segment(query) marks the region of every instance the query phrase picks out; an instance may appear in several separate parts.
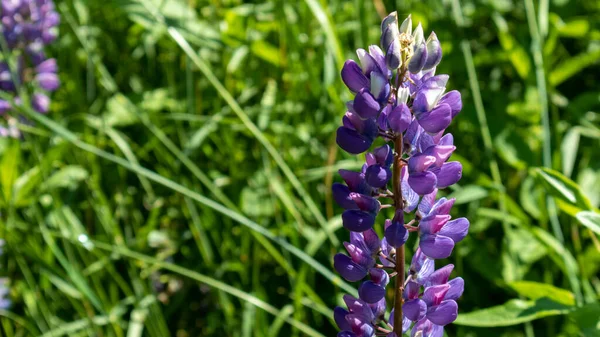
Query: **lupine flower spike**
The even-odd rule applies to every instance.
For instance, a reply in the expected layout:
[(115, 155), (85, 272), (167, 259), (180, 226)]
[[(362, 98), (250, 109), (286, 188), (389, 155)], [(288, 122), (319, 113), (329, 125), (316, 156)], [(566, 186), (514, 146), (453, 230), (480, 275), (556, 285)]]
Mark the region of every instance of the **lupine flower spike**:
[[(347, 309), (337, 307), (334, 311), (334, 318), (341, 331), (337, 337), (367, 337), (376, 336), (399, 337), (410, 331), (411, 337), (442, 337), (445, 325), (452, 323), (458, 315), (457, 301), (464, 289), (464, 280), (459, 277), (449, 280), (454, 265), (448, 265), (435, 271), (434, 260), (449, 257), (456, 243), (464, 239), (468, 232), (469, 222), (466, 218), (451, 219), (450, 212), (455, 200), (436, 196), (439, 190), (456, 183), (462, 177), (462, 165), (458, 162), (448, 162), (455, 149), (452, 133), (444, 134), (445, 130), (463, 107), (459, 91), (446, 91), (449, 75), (434, 74), (442, 56), (440, 42), (433, 31), (426, 39), (420, 23), (414, 29), (410, 15), (399, 26), (397, 14), (393, 12), (382, 21), (380, 46), (372, 45), (367, 50), (357, 49), (358, 62), (351, 60), (346, 61), (341, 72), (342, 80), (355, 97), (346, 104), (347, 110), (337, 131), (337, 144), (348, 153), (359, 154), (366, 152), (366, 161), (360, 172), (339, 170), (345, 184), (336, 183), (332, 186), (334, 199), (345, 210), (342, 214), (343, 226), (350, 231), (350, 242), (343, 243), (348, 254), (337, 254), (334, 258), (334, 267), (343, 278), (351, 282), (363, 281), (358, 288), (359, 299), (346, 294), (344, 298)], [(409, 271), (405, 271), (405, 244), (411, 232), (419, 236), (419, 246), (413, 256)], [(385, 220), (382, 230), (384, 237), (380, 238), (375, 229), (377, 216), (382, 208), (394, 207), (393, 218)], [(386, 319), (386, 287), (390, 284), (394, 285), (395, 295), (390, 316)], [(385, 143), (368, 152), (378, 137)], [(389, 204), (381, 204), (386, 199), (391, 200)]]
[[(60, 84), (57, 72), (57, 64), (55, 59), (46, 57), (44, 47), (54, 41), (57, 36), (57, 26), (60, 22), (60, 18), (54, 7), (52, 0), (1, 0), (1, 11), (0, 16), (3, 41), (2, 47), (9, 50), (3, 50), (5, 56), (9, 54), (17, 59), (14, 69), (10, 69), (9, 65), (6, 59), (0, 62), (0, 90), (13, 94), (15, 104), (20, 105), (21, 101), (18, 95), (19, 86), (26, 86), (31, 97), (31, 107), (39, 113), (47, 113), (50, 105), (50, 99), (48, 93), (57, 90)], [(19, 134), (14, 125), (15, 121), (10, 117), (6, 117), (8, 121), (8, 128), (0, 126), (0, 136), (11, 136), (16, 138)], [(10, 102), (0, 99), (0, 115), (4, 115), (12, 109)]]

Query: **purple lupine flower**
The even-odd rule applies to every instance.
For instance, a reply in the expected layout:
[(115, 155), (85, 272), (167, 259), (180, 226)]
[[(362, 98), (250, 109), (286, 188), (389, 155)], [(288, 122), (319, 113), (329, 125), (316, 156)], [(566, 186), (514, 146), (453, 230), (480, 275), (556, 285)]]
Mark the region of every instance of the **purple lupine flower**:
[[(344, 210), (342, 217), (343, 226), (350, 231), (350, 242), (343, 243), (349, 255), (335, 254), (333, 267), (349, 282), (362, 281), (358, 289), (359, 299), (349, 296), (344, 297), (348, 310), (339, 307), (334, 310), (335, 320), (341, 330), (337, 337), (372, 337), (375, 333), (389, 337), (399, 337), (411, 329), (411, 336), (430, 337), (442, 337), (445, 325), (452, 323), (458, 315), (457, 301), (464, 289), (463, 278), (448, 279), (454, 267), (450, 265), (436, 270), (434, 260), (449, 257), (456, 243), (464, 239), (468, 231), (469, 221), (465, 218), (451, 219), (450, 212), (455, 200), (443, 197), (436, 199), (438, 190), (456, 183), (462, 176), (462, 164), (448, 160), (456, 149), (452, 134), (445, 134), (445, 130), (462, 108), (461, 94), (456, 90), (446, 91), (449, 75), (436, 74), (436, 66), (441, 62), (442, 54), (440, 42), (433, 31), (426, 40), (421, 24), (413, 30), (410, 16), (399, 25), (397, 14), (392, 13), (382, 21), (380, 45), (357, 50), (358, 61), (350, 60), (345, 63), (341, 73), (342, 80), (355, 97), (346, 104), (347, 110), (337, 131), (336, 143), (348, 153), (357, 154), (367, 152), (361, 172), (339, 171), (346, 184), (336, 183), (332, 186), (333, 197)], [(419, 234), (419, 245), (413, 256), (408, 274), (404, 270), (404, 245), (411, 233)], [(391, 281), (395, 281), (396, 294), (389, 321), (384, 320), (386, 287)], [(384, 237), (380, 240), (374, 228), (378, 214), (385, 208), (394, 208), (393, 216), (384, 221)], [(367, 153), (377, 138), (381, 138), (384, 144)]]
[[(31, 101), (31, 106), (36, 112), (47, 113), (50, 106), (50, 99), (47, 93), (57, 90), (60, 84), (57, 72), (58, 68), (55, 59), (47, 59), (43, 48), (54, 41), (57, 36), (57, 27), (60, 22), (60, 15), (55, 11), (53, 0), (0, 0), (1, 11), (0, 16), (2, 31), (10, 52), (16, 56), (16, 69), (10, 69), (6, 62), (0, 62), (0, 89), (13, 94), (15, 104), (19, 104), (17, 95), (18, 87), (26, 87), (30, 93)], [(10, 111), (12, 107), (8, 101), (0, 100), (0, 114)], [(9, 135), (8, 128), (1, 128), (0, 135)]]

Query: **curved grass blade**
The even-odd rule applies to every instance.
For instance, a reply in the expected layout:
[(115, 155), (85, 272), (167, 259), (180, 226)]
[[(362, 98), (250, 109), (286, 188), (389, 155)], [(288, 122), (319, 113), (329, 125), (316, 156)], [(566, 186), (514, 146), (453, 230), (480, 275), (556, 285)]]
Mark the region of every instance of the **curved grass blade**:
[(228, 293), (245, 301), (277, 317), (279, 317), (289, 324), (297, 328), (308, 336), (321, 337), (325, 336), (303, 323), (286, 316), (282, 315), (280, 310), (265, 302), (245, 292), (220, 281), (199, 273), (177, 265), (159, 260), (155, 258), (139, 253), (130, 250), (124, 247), (119, 247), (100, 242), (94, 241), (95, 247), (111, 252), (115, 252), (127, 257), (155, 265), (158, 267), (174, 272)]
[[(19, 110), (32, 119), (47, 127), (53, 131), (58, 135), (83, 150), (115, 163), (131, 171), (147, 177), (148, 179), (164, 186), (190, 198), (232, 219), (275, 242), (309, 265), (333, 283), (351, 294), (356, 294), (356, 289), (351, 286), (309, 255), (263, 227), (240, 214), (227, 208), (222, 205), (191, 190), (144, 167), (131, 163), (125, 159), (106, 152), (88, 143), (82, 141), (73, 133), (62, 126), (43, 115), (36, 113), (28, 107), (21, 107)], [(331, 228), (327, 227), (325, 232), (331, 232)]]

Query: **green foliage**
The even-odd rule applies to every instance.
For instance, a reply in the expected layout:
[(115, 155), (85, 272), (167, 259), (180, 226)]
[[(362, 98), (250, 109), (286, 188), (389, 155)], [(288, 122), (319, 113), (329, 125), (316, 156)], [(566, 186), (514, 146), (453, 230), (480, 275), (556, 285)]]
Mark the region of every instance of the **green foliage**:
[[(442, 192), (457, 199), (452, 215), (469, 217), (471, 232), (449, 260), (466, 283), (457, 324), (446, 327), (447, 336), (561, 336), (599, 336), (600, 262), (600, 146), (599, 22), (600, 7), (596, 1), (480, 1), (310, 0), (300, 1), (124, 0), (101, 1), (56, 0), (61, 17), (60, 38), (48, 52), (58, 59), (62, 88), (54, 94), (49, 115), (36, 115), (24, 107), (20, 113), (33, 122), (19, 124), (23, 140), (0, 138), (0, 237), (7, 241), (0, 262), (0, 277), (8, 276), (13, 307), (0, 313), (0, 336), (335, 336), (332, 308), (341, 303), (341, 294), (357, 290), (333, 273), (332, 257), (348, 239), (329, 191), (339, 168), (360, 169), (362, 159), (338, 151), (333, 137), (350, 95), (338, 75), (345, 58), (356, 58), (353, 50), (379, 42), (378, 6), (411, 15), (437, 33), (445, 53), (438, 72), (450, 74), (453, 88), (462, 92), (464, 109), (451, 127), (457, 149), (453, 159), (463, 162), (463, 179), (454, 189)], [(408, 245), (408, 256), (415, 250), (413, 240)]]

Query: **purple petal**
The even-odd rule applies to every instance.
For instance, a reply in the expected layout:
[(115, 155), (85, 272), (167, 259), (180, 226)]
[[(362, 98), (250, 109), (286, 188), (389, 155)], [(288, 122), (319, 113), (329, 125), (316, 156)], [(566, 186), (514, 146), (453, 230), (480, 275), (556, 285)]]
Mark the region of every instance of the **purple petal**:
[(350, 331), (342, 331), (337, 334), (337, 337), (356, 337), (358, 336), (354, 333)]
[(469, 223), (468, 219), (464, 218), (460, 218), (447, 222), (439, 232), (440, 235), (446, 236), (452, 239), (455, 243), (460, 241), (464, 239), (468, 232), (469, 227)]
[(428, 194), (432, 192), (436, 187), (437, 179), (435, 174), (429, 171), (424, 171), (426, 172), (422, 172), (414, 173), (410, 174), (408, 178), (408, 182), (410, 186), (417, 194), (422, 195)]
[(448, 104), (442, 103), (444, 104), (440, 104), (432, 110), (416, 115), (417, 120), (426, 132), (433, 133), (437, 133), (447, 128), (450, 124), (452, 120), (451, 108)]
[(1, 99), (0, 100), (0, 115), (5, 113), (11, 109), (11, 106), (9, 102), (5, 100)]
[(360, 286), (358, 290), (359, 295), (360, 299), (361, 299), (367, 303), (375, 303), (381, 300), (385, 295), (385, 288), (380, 285), (375, 283), (372, 281), (364, 281)]
[(447, 133), (439, 140), (438, 145), (454, 145), (454, 141), (453, 136), (451, 133)]
[(381, 103), (385, 103), (388, 99), (390, 91), (390, 87), (389, 80), (382, 74), (377, 71), (373, 71), (371, 74), (371, 82), (370, 91), (377, 101)]
[(369, 185), (376, 188), (381, 188), (385, 187), (393, 175), (389, 167), (383, 167), (380, 165), (374, 165), (368, 167), (365, 173), (366, 180)]
[(413, 300), (418, 298), (420, 294), (420, 291), (421, 285), (416, 282), (412, 280), (411, 280), (407, 282), (403, 295), (406, 300)]
[(451, 254), (454, 246), (454, 242), (451, 238), (435, 234), (425, 234), (421, 235), (419, 245), (425, 255), (433, 259), (441, 259), (449, 257)]
[(381, 269), (376, 268), (372, 268), (370, 269), (369, 270), (369, 274), (370, 278), (374, 283), (383, 287), (387, 286), (390, 280), (388, 272)]
[(52, 58), (51, 58), (42, 62), (38, 65), (36, 66), (35, 70), (37, 74), (46, 73), (57, 73), (58, 69), (57, 62), (56, 64), (56, 59)]
[(334, 319), (336, 323), (340, 330), (350, 330), (350, 324), (346, 321), (346, 317), (349, 313), (348, 311), (340, 307), (335, 307), (334, 311)]
[(460, 276), (449, 281), (450, 288), (446, 294), (445, 299), (450, 300), (456, 300), (462, 296), (464, 289), (464, 281)]
[(361, 117), (365, 119), (374, 118), (379, 114), (380, 106), (373, 96), (367, 89), (364, 88), (359, 91), (355, 97), (353, 107), (357, 114)]
[(345, 228), (351, 231), (359, 232), (363, 232), (373, 227), (375, 221), (375, 217), (371, 214), (362, 211), (356, 210), (346, 210), (342, 215), (343, 224)]
[(401, 61), (401, 48), (399, 38), (394, 38), (387, 49), (385, 58), (388, 69), (393, 70), (397, 69), (400, 65)]
[(375, 303), (369, 304), (369, 306), (375, 318), (376, 317), (381, 317), (385, 314), (386, 310), (386, 302), (385, 298), (382, 298), (381, 300)]
[(390, 77), (390, 72), (387, 68), (385, 62), (385, 56), (383, 52), (379, 46), (375, 45), (370, 45), (369, 48), (369, 52), (376, 62), (380, 72), (388, 77)]
[(424, 65), (423, 69), (430, 69), (438, 65), (441, 60), (442, 56), (442, 51), (440, 43), (435, 33), (433, 31), (427, 41), (427, 59)]
[(348, 186), (338, 183), (334, 183), (332, 186), (332, 194), (334, 199), (338, 205), (345, 209), (358, 209), (357, 205), (350, 196), (351, 191)]
[(458, 307), (457, 303), (453, 300), (445, 300), (440, 304), (436, 306), (429, 307), (427, 311), (427, 318), (433, 323), (437, 325), (443, 326), (451, 323), (456, 320), (458, 313)]
[(374, 329), (370, 321), (366, 320), (363, 316), (355, 314), (351, 314), (345, 317), (350, 325), (353, 332), (359, 337), (372, 337), (374, 333)]
[(370, 268), (374, 264), (374, 260), (372, 256), (372, 252), (368, 251), (363, 245), (356, 245), (348, 242), (344, 242), (344, 245), (349, 254), (351, 259), (356, 263), (362, 266), (366, 269)]
[(452, 114), (452, 118), (454, 118), (462, 109), (462, 103), (461, 96), (460, 92), (456, 90), (453, 90), (443, 95), (439, 101), (440, 105), (442, 103), (448, 104), (451, 108)]
[(339, 254), (339, 253), (334, 256), (334, 267), (339, 274), (345, 279), (350, 282), (355, 282), (360, 280), (364, 278), (367, 274), (367, 269), (366, 269), (354, 262), (351, 258), (344, 254)]
[(50, 103), (50, 101), (49, 97), (43, 94), (33, 94), (32, 102), (31, 102), (33, 109), (39, 112), (44, 114), (48, 112)]
[(435, 199), (437, 194), (438, 189), (434, 189), (431, 193), (424, 195), (420, 202), (418, 206), (418, 214), (423, 218), (427, 216), (430, 212), (432, 208), (435, 203)]
[[(362, 232), (361, 233), (364, 239), (364, 241), (365, 245), (370, 252), (377, 252), (380, 247), (380, 241), (378, 236), (376, 232), (372, 229)], [(351, 231), (351, 235), (353, 234)]]
[(425, 41), (418, 45), (414, 47), (414, 51), (413, 55), (410, 60), (408, 66), (408, 70), (412, 73), (416, 73), (422, 70), (427, 60), (427, 47)]
[(351, 154), (359, 154), (364, 152), (369, 149), (373, 141), (373, 140), (359, 133), (355, 130), (350, 129), (342, 126), (337, 129), (336, 141), (339, 147)]
[(444, 188), (450, 186), (454, 184), (460, 180), (462, 176), (462, 166), (460, 162), (448, 162), (450, 163), (445, 163), (437, 173), (437, 185), (439, 189)]
[(375, 318), (370, 307), (367, 303), (360, 299), (358, 299), (350, 295), (344, 295), (343, 298), (344, 302), (345, 302), (350, 313), (358, 315), (364, 317), (366, 321), (371, 322)]
[(388, 118), (388, 122), (392, 131), (397, 133), (401, 133), (405, 132), (408, 128), (412, 120), (412, 116), (408, 107), (405, 103), (401, 103), (390, 112)]
[(379, 201), (376, 199), (367, 195), (362, 194), (354, 192), (351, 192), (349, 196), (353, 200), (360, 210), (370, 213), (377, 213), (379, 210), (381, 205)]
[(432, 306), (440, 304), (444, 300), (447, 293), (451, 285), (445, 284), (440, 285), (432, 286), (425, 288), (422, 298), (428, 306)]
[(57, 75), (53, 73), (41, 73), (37, 75), (36, 74), (35, 79), (41, 88), (47, 91), (53, 91), (58, 89), (60, 85), (60, 83), (59, 79)]
[(398, 222), (393, 221), (385, 230), (385, 237), (388, 243), (393, 247), (398, 248), (402, 246), (407, 241), (408, 237), (408, 232), (404, 225)]
[(444, 162), (446, 162), (456, 148), (455, 146), (451, 145), (439, 145), (435, 146), (430, 146), (424, 153), (435, 158), (435, 166), (441, 167)]
[(425, 154), (418, 154), (411, 157), (408, 161), (408, 168), (410, 173), (417, 172), (422, 172), (428, 169), (432, 165), (436, 162), (436, 157)]
[(435, 234), (439, 232), (442, 228), (449, 220), (452, 217), (448, 215), (431, 215), (422, 219), (419, 223), (419, 232), (424, 235), (425, 234)]
[(340, 169), (338, 172), (342, 178), (346, 183), (349, 187), (350, 191), (365, 194), (370, 194), (370, 189), (365, 181), (364, 176), (361, 172), (352, 171), (348, 170)]
[(402, 307), (403, 313), (406, 317), (412, 321), (417, 321), (421, 319), (426, 315), (427, 311), (427, 306), (425, 302), (419, 299), (413, 299), (415, 300), (410, 300), (405, 303)]
[(363, 73), (361, 68), (356, 62), (352, 60), (347, 60), (344, 65), (341, 72), (341, 76), (343, 81), (350, 90), (355, 93), (359, 92), (363, 88), (369, 88), (370, 84), (368, 79)]
[(428, 287), (436, 285), (446, 284), (452, 271), (453, 271), (454, 265), (450, 264), (449, 264), (437, 270), (430, 275), (425, 285), (427, 287)]
[(410, 186), (408, 182), (408, 168), (403, 165), (401, 173), (401, 179), (402, 195), (405, 202), (404, 205), (404, 211), (408, 213), (412, 212), (416, 208), (419, 203), (419, 196)]

